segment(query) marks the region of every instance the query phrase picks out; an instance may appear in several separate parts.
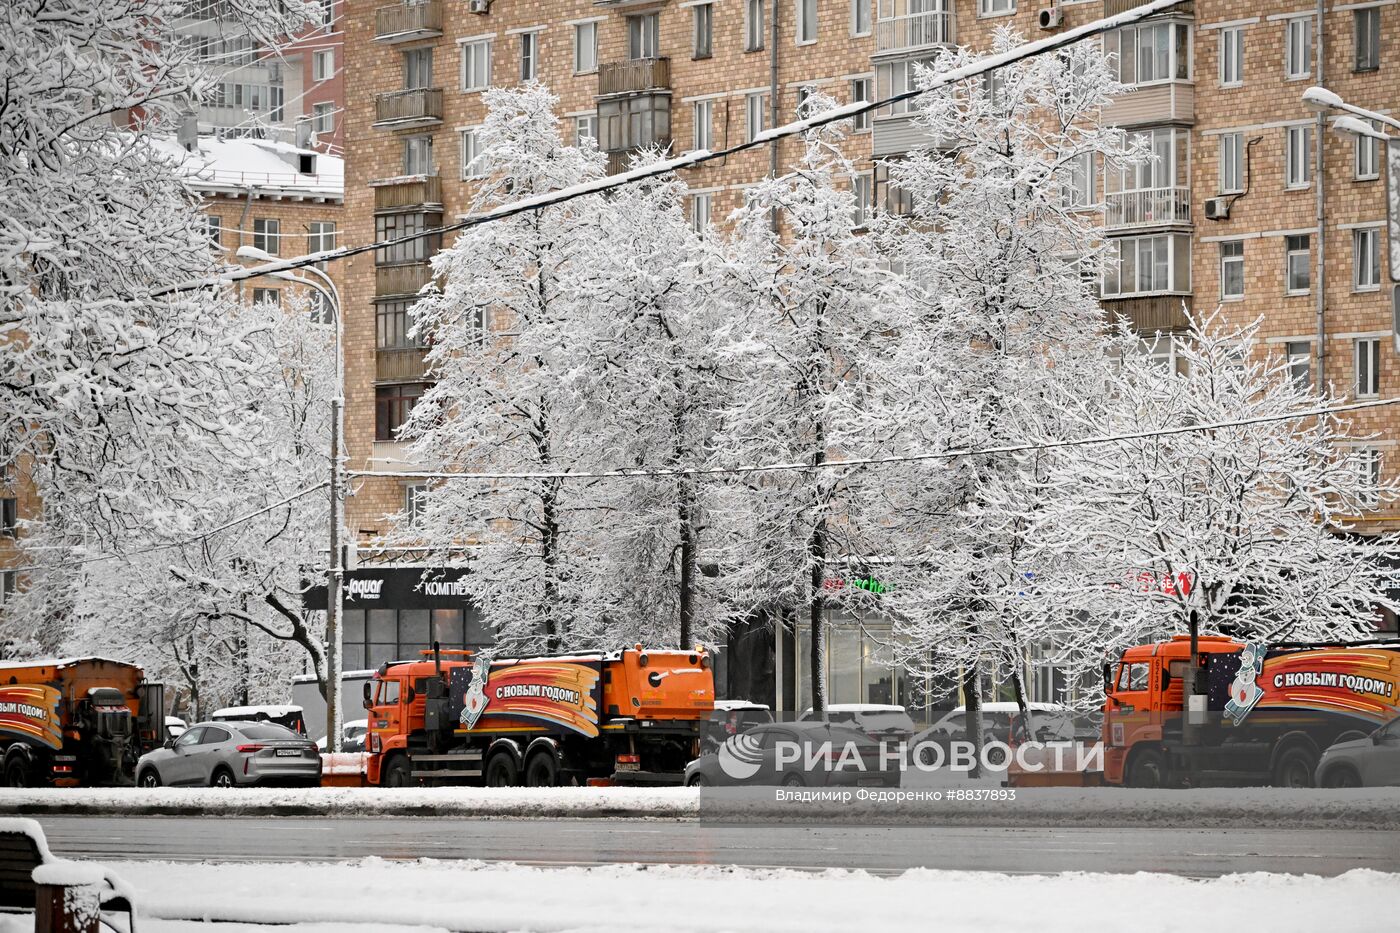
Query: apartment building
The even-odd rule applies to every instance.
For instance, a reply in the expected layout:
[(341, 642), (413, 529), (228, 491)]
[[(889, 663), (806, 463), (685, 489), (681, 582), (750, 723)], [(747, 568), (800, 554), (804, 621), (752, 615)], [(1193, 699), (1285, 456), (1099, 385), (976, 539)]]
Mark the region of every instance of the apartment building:
[[(1323, 82), (1353, 103), (1387, 112), (1399, 105), (1400, 13), (1391, 0), (1326, 7), (1233, 0), (1198, 0), (1102, 39), (1129, 90), (1111, 105), (1105, 119), (1145, 138), (1159, 158), (1129, 173), (1086, 163), (1072, 198), (1103, 211), (1114, 262), (1101, 283), (1105, 308), (1125, 317), (1144, 335), (1144, 349), (1171, 362), (1186, 308), (1209, 309), (1221, 302), (1240, 320), (1263, 316), (1267, 344), (1295, 361), (1297, 374), (1360, 396), (1400, 394), (1400, 374), (1389, 335), (1388, 279), (1380, 264), (1384, 200), (1378, 153), (1329, 131), (1299, 99), (1306, 86)], [(1134, 0), (1082, 0), (1054, 5), (1024, 0), (424, 0), (399, 3), (347, 0), (344, 19), (346, 80), (356, 91), (345, 112), (347, 161), (345, 229), (350, 243), (371, 242), (448, 222), (467, 211), (484, 88), (537, 80), (552, 88), (573, 136), (593, 136), (615, 169), (640, 145), (719, 149), (791, 118), (806, 95), (817, 89), (842, 102), (882, 98), (909, 88), (914, 65), (949, 45), (986, 47), (995, 28), (1010, 23), (1029, 39), (1138, 5)], [(408, 469), (394, 433), (425, 386), (423, 349), (406, 338), (408, 307), (430, 274), (428, 260), (441, 243), (424, 239), (408, 246), (355, 257), (346, 264), (347, 438), (352, 468)], [(829, 649), (832, 702), (905, 702), (915, 694), (904, 673), (878, 661), (887, 622), (833, 618)], [(901, 209), (881, 162), (933, 143), (901, 104), (863, 118), (847, 142), (865, 210)], [(784, 141), (685, 172), (695, 223), (721, 218), (742, 200), (744, 188), (796, 157), (798, 142)], [(374, 560), (373, 543), (390, 529), (390, 515), (413, 507), (414, 480), (374, 479), (359, 484), (348, 504), (349, 529)], [(346, 624), (366, 666), (420, 647), (406, 609), (349, 607)], [(788, 710), (803, 707), (806, 647), (789, 635), (767, 648), (767, 671), (750, 694)], [(1359, 420), (1381, 435), (1358, 454), (1358, 468), (1388, 474), (1400, 467), (1400, 412), (1385, 410)], [(1068, 688), (1063, 673), (1041, 665), (1032, 679), (1037, 697), (1051, 700)], [(1400, 527), (1400, 504), (1378, 503), (1367, 527)]]

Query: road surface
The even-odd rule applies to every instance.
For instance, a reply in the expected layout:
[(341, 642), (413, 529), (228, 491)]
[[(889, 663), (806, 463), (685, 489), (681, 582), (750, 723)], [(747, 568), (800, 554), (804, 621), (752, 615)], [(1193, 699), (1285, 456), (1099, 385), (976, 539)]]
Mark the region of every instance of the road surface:
[(1354, 868), (1400, 871), (1400, 831), (1144, 828), (1079, 829), (882, 826), (732, 825), (670, 820), (501, 820), (397, 818), (288, 818), (106, 817), (38, 816), (55, 854), (79, 858), (189, 860), (336, 860), (362, 857), (472, 859), (542, 865), (594, 865), (616, 863), (708, 864), (805, 869), (854, 868), (892, 874), (915, 867), (1024, 873), (1071, 871), (1114, 872), (1158, 871), (1198, 877), (1254, 871), (1336, 875)]

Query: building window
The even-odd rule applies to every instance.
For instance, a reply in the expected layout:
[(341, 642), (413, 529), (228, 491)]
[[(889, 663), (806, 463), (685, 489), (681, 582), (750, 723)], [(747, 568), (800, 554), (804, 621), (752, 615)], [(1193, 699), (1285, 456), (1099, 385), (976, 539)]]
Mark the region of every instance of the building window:
[(324, 49), (313, 52), (312, 62), (312, 79), (316, 82), (328, 80), (334, 74), (334, 49)]
[(1353, 286), (1355, 291), (1366, 291), (1375, 290), (1380, 287), (1380, 229), (1373, 227), (1353, 230)]
[(1094, 157), (1092, 152), (1078, 153), (1069, 159), (1066, 167), (1067, 171), (1061, 182), (1061, 205), (1068, 209), (1077, 209), (1087, 207), (1094, 203), (1095, 185)]
[(214, 215), (205, 215), (205, 229), (206, 235), (211, 245), (217, 248), (222, 246), (222, 217)]
[(1304, 341), (1293, 341), (1286, 344), (1286, 353), (1289, 376), (1295, 387), (1301, 391), (1307, 391), (1311, 386), (1312, 381), (1311, 372), (1311, 362), (1312, 358), (1311, 343)]
[(1306, 294), (1310, 289), (1310, 235), (1290, 235), (1285, 238), (1285, 259), (1286, 293), (1291, 294)]
[(1379, 7), (1370, 7), (1353, 10), (1354, 24), (1354, 71), (1373, 71), (1379, 69), (1380, 23), (1380, 15), (1381, 11)]
[(979, 0), (978, 9), (979, 16), (986, 16), (1015, 13), (1016, 8), (1016, 0)]
[(628, 57), (633, 60), (658, 58), (659, 38), (659, 13), (649, 13), (627, 17), (628, 33)]
[(873, 177), (867, 173), (854, 176), (853, 181), (853, 225), (858, 228), (866, 226), (872, 217), (873, 207)]
[(769, 92), (754, 92), (746, 95), (746, 141), (752, 142), (766, 127), (766, 121), (769, 108)]
[(440, 234), (416, 236), (425, 232), (441, 225), (441, 215), (436, 213), (410, 212), (379, 215), (375, 216), (375, 240), (382, 242), (416, 235), (415, 239), (383, 246), (375, 251), (376, 265), (383, 265), (410, 262), (425, 262), (436, 252), (440, 241)]
[(1219, 137), (1219, 149), (1220, 193), (1241, 193), (1244, 189), (1244, 141), (1242, 133), (1226, 133)]
[(336, 223), (329, 221), (313, 221), (308, 223), (307, 253), (315, 253), (335, 249), (336, 237)]
[(583, 147), (586, 140), (593, 140), (596, 145), (598, 134), (598, 117), (596, 113), (575, 115), (574, 122), (574, 146)]
[(1361, 338), (1354, 341), (1354, 388), (1357, 396), (1377, 396), (1380, 390), (1380, 338)]
[(1221, 87), (1231, 87), (1243, 85), (1244, 47), (1244, 26), (1221, 28), (1219, 36), (1219, 79)]
[(815, 88), (808, 85), (799, 85), (796, 89), (796, 103), (794, 112), (795, 118), (802, 119), (810, 115), (807, 105), (809, 101), (815, 93)]
[(1353, 137), (1354, 145), (1354, 157), (1355, 179), (1360, 180), (1373, 180), (1379, 178), (1379, 150), (1378, 141), (1375, 137), (1357, 134)]
[(15, 571), (0, 571), (0, 608), (11, 599), (17, 588), (17, 583), (18, 573)]
[(421, 339), (417, 340), (410, 338), (409, 334), (414, 322), (411, 310), (414, 301), (410, 299), (379, 302), (376, 306), (376, 349), (386, 350), (422, 348), (426, 345)]
[(324, 102), (314, 104), (312, 108), (312, 131), (318, 134), (329, 134), (334, 132), (334, 102)]
[(800, 45), (813, 43), (817, 41), (818, 29), (817, 6), (816, 0), (794, 0), (795, 12), (795, 42)]
[(17, 497), (2, 497), (0, 501), (0, 536), (13, 537), (17, 535), (18, 518), (17, 505)]
[(751, 52), (763, 50), (765, 39), (765, 8), (766, 0), (746, 0), (745, 9), (745, 51)]
[(1104, 35), (1105, 51), (1116, 65), (1118, 79), (1127, 86), (1170, 80), (1190, 80), (1190, 30), (1186, 24), (1169, 22), (1130, 27), (1108, 32)]
[(280, 254), (280, 221), (274, 219), (254, 218), (254, 248), (275, 256)]
[(1353, 461), (1357, 470), (1358, 504), (1367, 508), (1375, 508), (1379, 503), (1379, 498), (1381, 471), (1381, 452), (1374, 448), (1358, 448), (1353, 455)]
[(445, 649), (480, 649), (493, 643), (490, 629), (483, 624), (478, 610), (457, 608), (437, 609), (347, 609), (343, 612), (343, 665), (345, 670), (373, 669), (395, 659), (420, 657), (419, 652), (428, 649), (435, 640)]
[(280, 290), (268, 288), (254, 288), (252, 292), (253, 304), (270, 304), (276, 306), (280, 306)]
[(598, 66), (598, 21), (574, 24), (574, 73), (579, 74), (596, 72)]
[(600, 100), (598, 113), (599, 125), (599, 148), (607, 152), (616, 152), (655, 145), (663, 147), (671, 143), (670, 110), (670, 94), (640, 94), (623, 97), (613, 97)]
[(432, 136), (407, 136), (403, 141), (403, 150), (402, 171), (403, 175), (430, 175), (434, 173), (432, 154)]
[(872, 29), (872, 0), (851, 0), (851, 34), (858, 37), (870, 35)]
[(692, 106), (693, 116), (693, 150), (710, 150), (713, 145), (713, 100), (696, 101)]
[(699, 193), (691, 196), (690, 203), (690, 217), (691, 227), (694, 232), (703, 233), (711, 225), (712, 193)]
[(480, 91), (486, 89), (490, 84), (492, 49), (492, 41), (488, 38), (462, 43), (460, 48), (461, 90), (466, 91)]
[[(872, 101), (873, 80), (867, 77), (854, 79), (850, 83), (850, 99), (852, 103)], [(872, 125), (872, 113), (868, 111), (855, 115), (852, 119), (853, 132), (866, 132), (870, 130)]]
[(1234, 300), (1243, 299), (1245, 292), (1244, 259), (1244, 244), (1242, 240), (1220, 242), (1219, 248), (1221, 291), (1221, 300)]
[(269, 88), (269, 121), (275, 123), (281, 123), (284, 119), (284, 89), (280, 86), (273, 86)]
[(481, 177), (487, 173), (484, 166), (477, 162), (480, 152), (480, 145), (477, 128), (468, 128), (460, 131), (461, 171), (460, 177), (464, 180), (472, 178)]
[(706, 59), (711, 57), (713, 52), (713, 5), (708, 3), (703, 3), (692, 8), (693, 24), (693, 47), (692, 54), (694, 59)]
[(421, 383), (411, 383), (382, 386), (376, 386), (375, 392), (376, 410), (376, 441), (392, 441), (396, 439), (397, 433), (406, 421), (413, 406), (423, 395), (427, 386)]
[(404, 84), (404, 89), (420, 89), (432, 87), (433, 78), (433, 51), (431, 47), (407, 50), (402, 53)]
[(1161, 234), (1149, 236), (1111, 239), (1104, 265), (1102, 297), (1116, 298), (1165, 293), (1185, 293), (1190, 291), (1190, 236), (1185, 234)]
[(1306, 78), (1312, 74), (1312, 18), (1308, 16), (1299, 16), (1285, 21), (1285, 74), (1288, 79)]
[(520, 81), (529, 82), (537, 79), (538, 69), (538, 34), (534, 32), (528, 32), (520, 34)]
[(1310, 185), (1312, 167), (1313, 125), (1287, 127), (1286, 140), (1286, 188), (1304, 188)]
[(421, 523), (423, 502), (427, 487), (423, 483), (404, 486), (404, 512), (407, 525), (411, 528), (419, 527)]

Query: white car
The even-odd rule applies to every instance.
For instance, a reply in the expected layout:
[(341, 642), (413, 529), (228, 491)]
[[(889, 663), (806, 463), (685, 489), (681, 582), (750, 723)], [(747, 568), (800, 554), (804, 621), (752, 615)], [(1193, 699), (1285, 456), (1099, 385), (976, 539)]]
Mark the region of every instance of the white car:
[[(366, 735), (368, 731), (368, 719), (362, 719), (346, 721), (342, 725), (341, 751), (346, 753), (363, 752)], [(316, 739), (317, 748), (324, 753), (327, 748), (327, 741), (325, 736)]]
[(187, 730), (187, 725), (186, 721), (179, 717), (173, 716), (165, 716), (165, 723), (167, 735), (172, 738), (177, 738)]
[(303, 709), (299, 706), (291, 705), (260, 705), (250, 706), (229, 707), (217, 710), (210, 717), (211, 721), (220, 722), (272, 722), (305, 735), (306, 731)]
[[(825, 718), (829, 723), (850, 725), (876, 741), (887, 741), (895, 743), (908, 740), (915, 730), (916, 726), (905, 708), (894, 704), (866, 704), (828, 704), (825, 709)], [(823, 718), (809, 708), (799, 717), (799, 721), (812, 721)]]

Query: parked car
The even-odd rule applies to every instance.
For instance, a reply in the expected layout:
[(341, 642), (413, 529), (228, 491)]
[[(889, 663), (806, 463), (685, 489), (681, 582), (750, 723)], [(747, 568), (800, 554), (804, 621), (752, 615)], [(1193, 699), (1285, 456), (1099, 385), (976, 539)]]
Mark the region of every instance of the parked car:
[(165, 722), (167, 737), (177, 738), (187, 730), (187, 725), (185, 720), (179, 717), (173, 716), (165, 716)]
[(774, 718), (768, 706), (745, 700), (716, 700), (706, 731), (704, 742), (706, 750), (715, 750), (730, 736), (744, 732), (755, 726), (774, 722)]
[[(877, 742), (883, 741), (894, 743), (909, 740), (917, 729), (905, 707), (889, 704), (827, 704), (825, 711), (825, 720), (833, 724), (844, 724), (858, 730)], [(818, 721), (823, 718), (809, 707), (799, 718), (800, 722)]]
[[(899, 787), (901, 772), (899, 763), (884, 760), (878, 744), (862, 732), (848, 726), (815, 721), (762, 724), (729, 739), (718, 751), (709, 752), (692, 761), (685, 770), (684, 782), (688, 786), (741, 786), (764, 785), (804, 786), (850, 786), (865, 785)], [(779, 743), (797, 743), (800, 754), (796, 761), (778, 761)], [(853, 754), (859, 758), (843, 755), (848, 744), (855, 746)], [(805, 765), (811, 755), (818, 763), (809, 768)], [(829, 754), (822, 750), (823, 743), (831, 743)]]
[(239, 721), (258, 722), (272, 722), (293, 730), (303, 736), (307, 733), (303, 709), (299, 706), (291, 705), (259, 705), (232, 707), (216, 710), (209, 719), (216, 722), (235, 722)]
[[(1073, 741), (1079, 737), (1095, 742), (1098, 736), (1088, 723), (1080, 725), (1074, 711), (1060, 704), (1034, 702), (1027, 705), (1032, 714), (1036, 740), (1046, 742)], [(916, 755), (923, 764), (932, 765), (938, 756), (928, 743), (940, 746), (946, 755), (954, 741), (967, 741), (967, 706), (958, 706), (926, 729), (914, 735), (909, 742), (911, 756)], [(1011, 745), (1020, 742), (1024, 734), (1020, 724), (1020, 706), (1014, 702), (989, 702), (980, 706), (984, 743), (993, 740)]]
[(1322, 753), (1315, 773), (1317, 786), (1333, 788), (1392, 786), (1400, 785), (1400, 718), (1396, 718), (1367, 736), (1340, 741), (1332, 745)]
[(167, 785), (186, 785), (227, 787), (258, 784), (283, 784), (313, 786), (320, 784), (321, 757), (314, 743), (289, 728), (270, 722), (207, 721), (195, 724), (177, 738), (169, 739), (165, 746), (147, 753), (138, 759), (136, 773), (137, 786), (152, 788)]
[[(342, 725), (341, 751), (347, 753), (356, 753), (365, 751), (364, 745), (368, 727), (368, 719), (359, 719), (345, 722)], [(316, 740), (317, 748), (324, 753), (328, 745), (324, 736)]]

